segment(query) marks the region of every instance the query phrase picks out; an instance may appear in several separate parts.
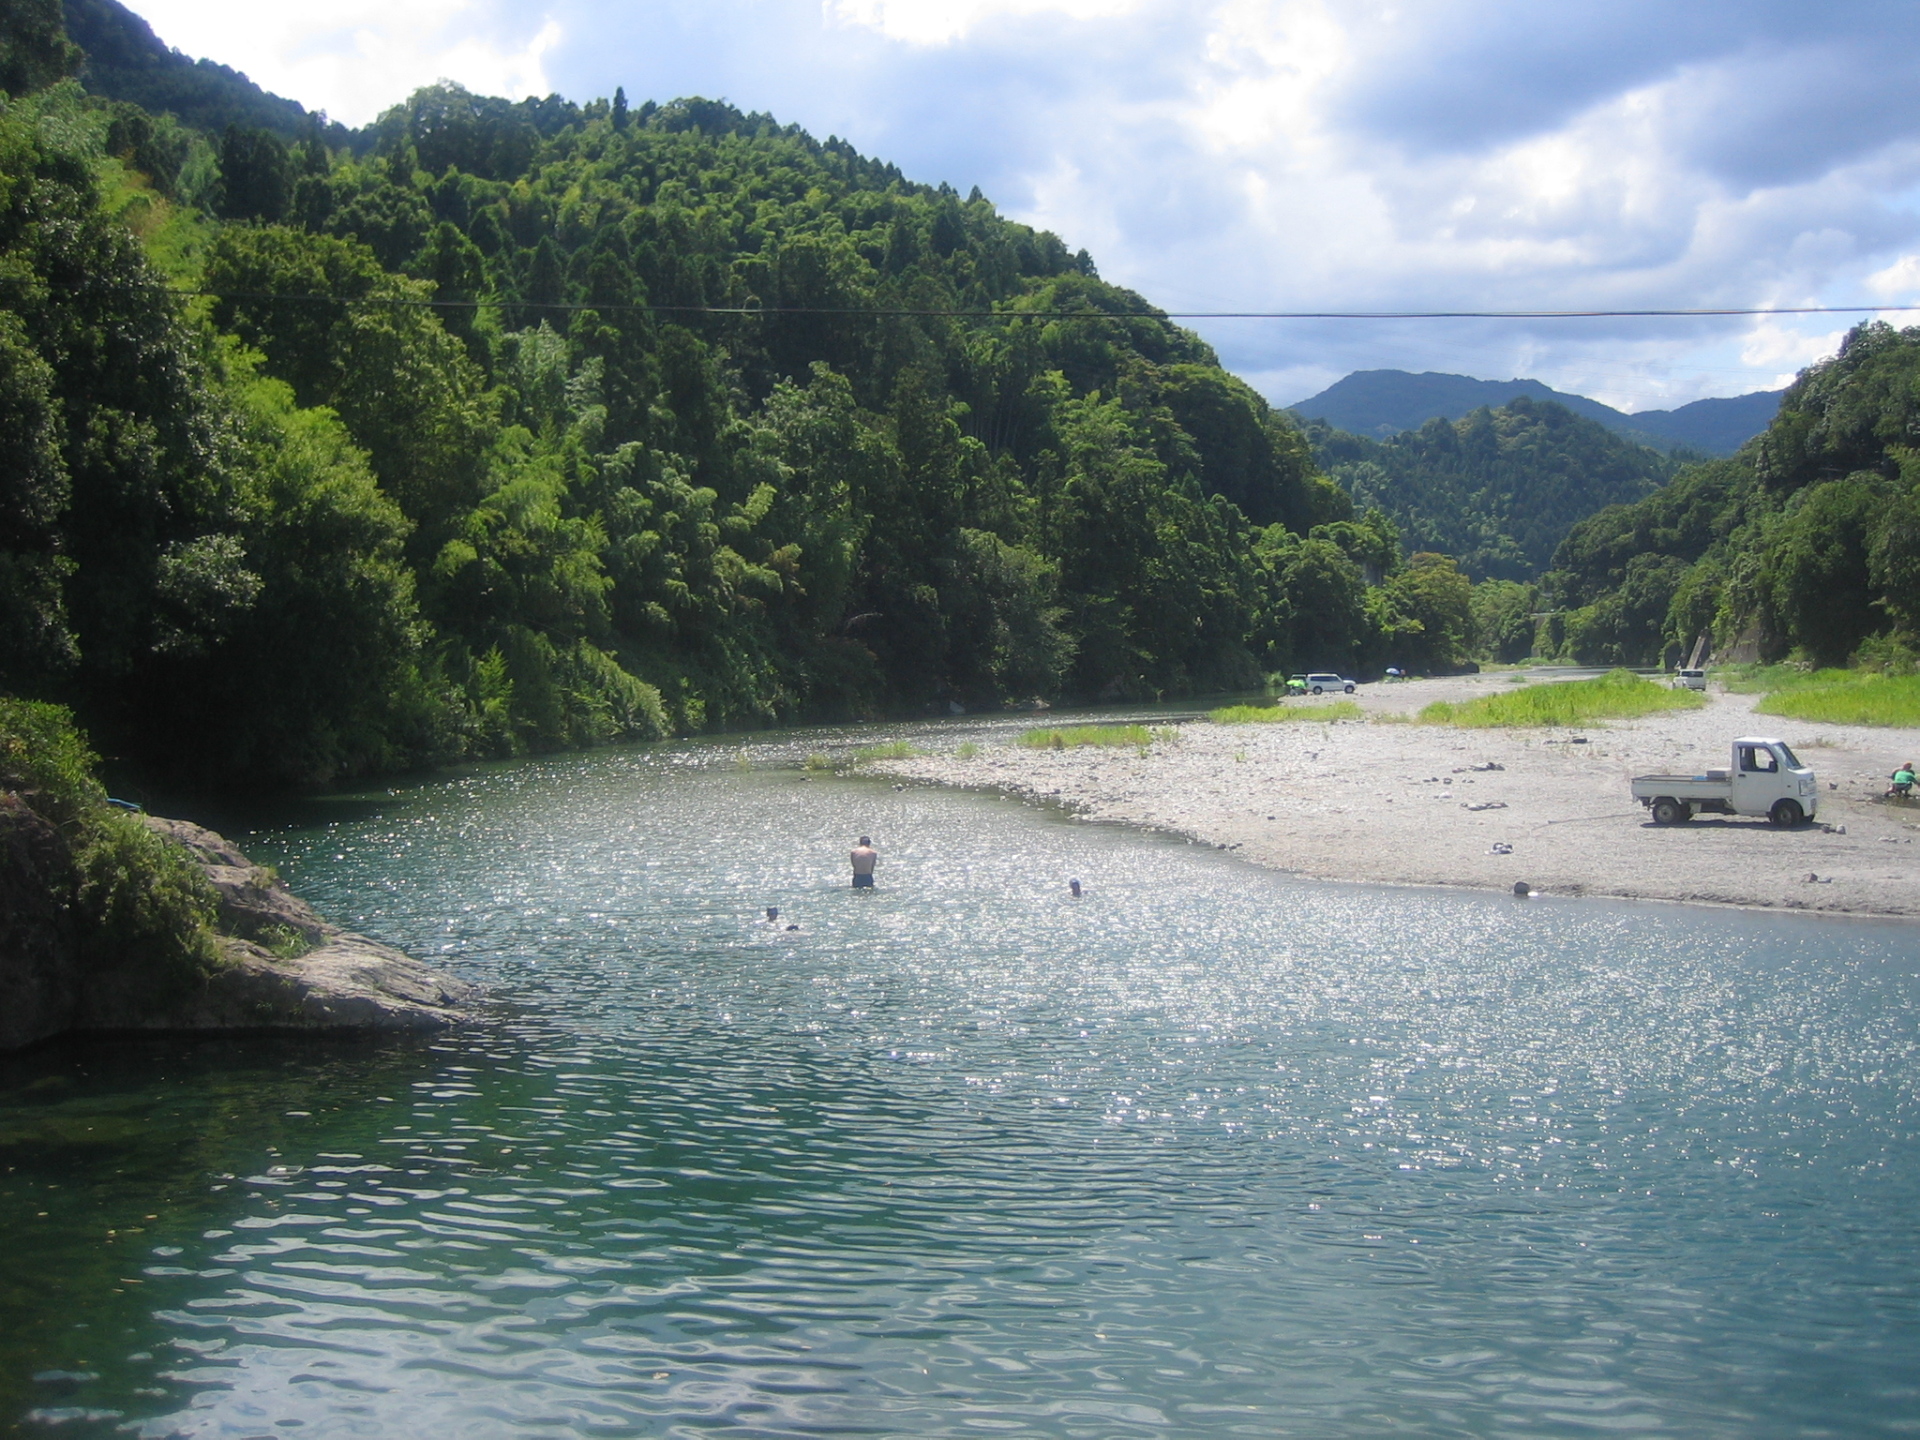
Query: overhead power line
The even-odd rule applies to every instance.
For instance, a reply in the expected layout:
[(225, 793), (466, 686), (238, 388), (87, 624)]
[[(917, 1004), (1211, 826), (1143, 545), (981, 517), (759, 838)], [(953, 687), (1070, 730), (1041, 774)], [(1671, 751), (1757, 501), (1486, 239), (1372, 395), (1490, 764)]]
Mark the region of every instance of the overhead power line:
[(1512, 320), (1683, 318), (1727, 318), (1920, 312), (1920, 304), (1887, 305), (1581, 309), (1304, 311), (1004, 310), (862, 306), (858, 307), (558, 302), (492, 298), (471, 300), (391, 295), (349, 295), (156, 287), (116, 287), (120, 289), (160, 289), (179, 297), (248, 301), (339, 304), (458, 310), (512, 308), (544, 312), (596, 312), (728, 317), (810, 316), (816, 317), (1005, 320), (1130, 320), (1380, 321), (1469, 319)]
[(676, 314), (738, 317), (811, 316), (854, 318), (940, 318), (993, 320), (1356, 320), (1706, 318), (1920, 312), (1920, 305), (1886, 305), (1670, 309), (1347, 311), (996, 310), (894, 307), (740, 306), (565, 302), (490, 299), (462, 300), (383, 296), (348, 297), (311, 294), (296, 295), (268, 292), (217, 292), (202, 290), (175, 290), (180, 295), (232, 299), (307, 301), (354, 304), (385, 304), (453, 309), (516, 308), (537, 311)]

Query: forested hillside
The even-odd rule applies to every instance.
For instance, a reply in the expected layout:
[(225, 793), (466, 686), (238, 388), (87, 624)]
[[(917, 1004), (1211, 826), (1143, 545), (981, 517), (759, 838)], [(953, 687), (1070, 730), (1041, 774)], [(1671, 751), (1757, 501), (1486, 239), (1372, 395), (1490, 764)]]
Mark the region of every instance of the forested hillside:
[(1287, 667), (1455, 663), (1471, 638), (1467, 583), (1443, 556), (1407, 562), (1384, 516), (1356, 519), (1292, 425), (1218, 365), (1211, 351), (1049, 234), (1003, 220), (984, 197), (916, 183), (843, 145), (711, 102), (498, 102), (445, 86), (418, 93), (349, 146), (231, 125), (216, 136), (75, 87), (56, 48), (0, 116), (0, 409), (13, 444), (0, 462), (0, 690), (73, 703), (107, 749), (209, 784), (309, 784), (406, 764), (783, 720), (1235, 688)]
[(1475, 578), (1526, 582), (1538, 578), (1572, 525), (1608, 505), (1639, 500), (1657, 489), (1677, 468), (1671, 460), (1557, 404), (1520, 396), (1498, 409), (1479, 408), (1455, 423), (1439, 418), (1383, 442), (1335, 430), (1324, 422), (1310, 422), (1305, 429), (1316, 458), (1361, 507), (1377, 507), (1390, 516), (1410, 549), (1449, 553)]
[(1912, 440), (1920, 430), (1920, 328), (1897, 331), (1876, 321), (1851, 331), (1838, 356), (1809, 368), (1786, 393), (1772, 426), (1733, 457), (1686, 468), (1666, 487), (1642, 501), (1601, 511), (1575, 527), (1560, 548), (1544, 587), (1549, 603), (1567, 609), (1557, 637), (1578, 659), (1599, 663), (1644, 663), (1687, 652), (1704, 633), (1719, 653), (1744, 653), (1773, 661), (1795, 653), (1819, 665), (1856, 660), (1911, 669), (1920, 640), (1920, 470)]

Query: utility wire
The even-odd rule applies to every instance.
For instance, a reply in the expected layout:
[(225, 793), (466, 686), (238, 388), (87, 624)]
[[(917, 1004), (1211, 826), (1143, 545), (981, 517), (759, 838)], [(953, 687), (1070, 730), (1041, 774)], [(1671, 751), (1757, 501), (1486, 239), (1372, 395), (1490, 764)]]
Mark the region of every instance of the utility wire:
[(928, 308), (709, 305), (559, 302), (499, 299), (467, 300), (387, 295), (340, 295), (153, 287), (110, 287), (125, 290), (155, 289), (185, 298), (206, 298), (249, 301), (370, 305), (457, 310), (510, 307), (534, 311), (665, 314), (738, 317), (799, 316), (854, 318), (941, 318), (987, 320), (1330, 320), (1334, 321), (1482, 319), (1718, 318), (1920, 312), (1920, 305), (1525, 310), (1321, 311), (996, 310)]

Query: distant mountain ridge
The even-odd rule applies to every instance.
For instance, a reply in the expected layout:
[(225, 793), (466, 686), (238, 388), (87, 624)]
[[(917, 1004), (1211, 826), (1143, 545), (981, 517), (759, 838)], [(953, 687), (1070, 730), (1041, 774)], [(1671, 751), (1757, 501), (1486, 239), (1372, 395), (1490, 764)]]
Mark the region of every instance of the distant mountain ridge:
[(1666, 451), (1682, 446), (1713, 456), (1728, 455), (1771, 423), (1784, 391), (1759, 391), (1736, 397), (1703, 399), (1672, 410), (1645, 411), (1630, 415), (1587, 397), (1560, 392), (1534, 379), (1491, 381), (1437, 372), (1414, 373), (1397, 370), (1356, 371), (1318, 394), (1289, 407), (1303, 418), (1324, 420), (1335, 428), (1378, 440), (1418, 428), (1433, 417), (1457, 420), (1482, 407), (1498, 408), (1517, 396), (1557, 403), (1631, 440)]

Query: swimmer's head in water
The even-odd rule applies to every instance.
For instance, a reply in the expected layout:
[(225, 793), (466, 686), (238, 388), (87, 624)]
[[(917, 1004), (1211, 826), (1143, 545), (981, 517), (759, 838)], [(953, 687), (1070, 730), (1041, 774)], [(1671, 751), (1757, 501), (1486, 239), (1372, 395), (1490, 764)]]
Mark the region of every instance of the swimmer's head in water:
[(778, 919), (779, 912), (777, 908), (769, 906), (766, 910), (767, 921), (772, 922)]
[(871, 845), (871, 840), (869, 836), (865, 835), (861, 835), (858, 840), (858, 844), (863, 847)]
[(1082, 892), (1081, 882), (1077, 878), (1069, 880), (1069, 886), (1071, 894), (1076, 897), (1080, 896)]

